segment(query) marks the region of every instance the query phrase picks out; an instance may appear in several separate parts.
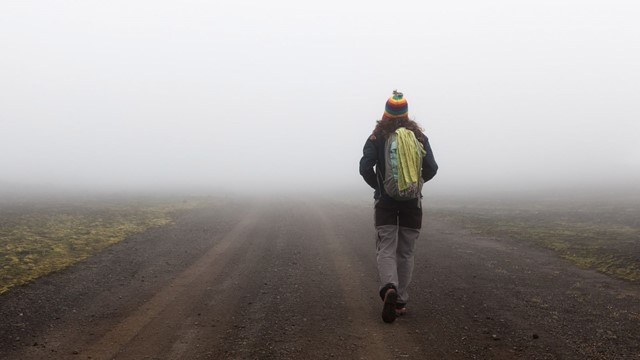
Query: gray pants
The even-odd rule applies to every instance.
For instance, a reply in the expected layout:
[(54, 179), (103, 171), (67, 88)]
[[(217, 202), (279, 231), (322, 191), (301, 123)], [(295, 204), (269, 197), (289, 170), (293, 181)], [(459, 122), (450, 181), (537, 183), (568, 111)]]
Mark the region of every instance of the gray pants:
[(377, 238), (377, 265), (382, 288), (389, 284), (393, 284), (397, 289), (398, 295), (398, 303), (406, 304), (409, 298), (407, 289), (411, 281), (414, 264), (414, 255), (415, 245), (420, 233), (420, 229), (411, 228), (395, 225), (383, 225), (376, 226)]

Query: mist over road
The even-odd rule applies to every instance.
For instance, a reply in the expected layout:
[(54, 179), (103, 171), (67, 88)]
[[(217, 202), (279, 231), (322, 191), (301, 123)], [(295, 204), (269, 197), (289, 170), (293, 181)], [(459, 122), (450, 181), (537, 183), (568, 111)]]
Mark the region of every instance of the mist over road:
[(579, 269), (546, 250), (534, 248), (511, 239), (479, 236), (430, 214), (427, 203), (423, 233), (417, 246), (416, 265), (407, 315), (388, 325), (380, 319), (381, 302), (378, 297), (372, 207), (368, 202), (302, 200), (244, 201), (227, 199), (184, 214), (173, 224), (138, 234), (75, 266), (14, 289), (0, 297), (0, 358), (13, 359), (337, 359), (535, 359), (636, 358), (640, 353), (640, 290), (636, 284), (618, 281), (592, 271)]

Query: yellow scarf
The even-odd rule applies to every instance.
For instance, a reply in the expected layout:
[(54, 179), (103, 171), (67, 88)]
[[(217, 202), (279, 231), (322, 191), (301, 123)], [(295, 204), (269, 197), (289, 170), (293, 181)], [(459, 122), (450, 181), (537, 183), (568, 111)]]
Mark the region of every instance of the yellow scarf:
[(402, 127), (395, 130), (398, 150), (398, 189), (401, 191), (405, 190), (414, 184), (418, 183), (419, 178), (422, 165), (422, 159), (426, 153), (423, 146), (416, 138), (413, 132)]

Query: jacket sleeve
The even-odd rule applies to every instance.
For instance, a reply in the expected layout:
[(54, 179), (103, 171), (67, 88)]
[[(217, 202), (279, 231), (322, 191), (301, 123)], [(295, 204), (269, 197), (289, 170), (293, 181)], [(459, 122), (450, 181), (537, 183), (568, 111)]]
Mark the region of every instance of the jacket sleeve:
[(438, 166), (436, 162), (431, 148), (427, 136), (423, 135), (424, 142), (423, 144), (425, 148), (426, 153), (423, 159), (422, 176), (424, 182), (431, 180), (436, 174), (438, 170)]
[(378, 185), (375, 170), (374, 172), (374, 167), (377, 163), (377, 151), (374, 142), (370, 139), (368, 139), (365, 144), (363, 150), (363, 155), (360, 161), (359, 168), (360, 175), (363, 177), (365, 182), (374, 189), (377, 189)]

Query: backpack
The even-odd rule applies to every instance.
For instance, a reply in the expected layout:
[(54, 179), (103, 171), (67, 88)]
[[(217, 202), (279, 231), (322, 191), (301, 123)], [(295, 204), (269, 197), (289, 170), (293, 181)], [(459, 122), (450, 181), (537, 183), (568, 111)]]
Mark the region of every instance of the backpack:
[(424, 181), (421, 176), (422, 160), (425, 154), (424, 146), (418, 141), (413, 132), (403, 127), (399, 128), (386, 139), (385, 144), (385, 171), (383, 185), (385, 191), (392, 199), (403, 201), (421, 198), (421, 192)]

